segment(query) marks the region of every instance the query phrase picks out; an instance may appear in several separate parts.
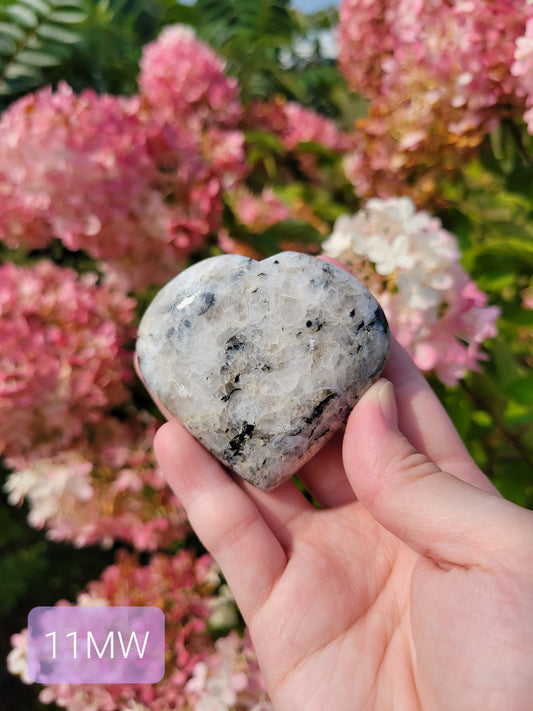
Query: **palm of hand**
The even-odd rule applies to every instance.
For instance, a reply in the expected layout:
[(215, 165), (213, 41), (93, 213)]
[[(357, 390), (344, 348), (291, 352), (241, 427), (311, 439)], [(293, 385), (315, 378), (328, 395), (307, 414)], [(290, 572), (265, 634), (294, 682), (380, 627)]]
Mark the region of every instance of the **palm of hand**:
[[(306, 711), (314, 709), (363, 709), (392, 707), (390, 693), (401, 694), (407, 709), (419, 709), (412, 668), (412, 643), (410, 627), (410, 582), (418, 556), (379, 525), (357, 501), (333, 510), (312, 513), (308, 520), (299, 522), (293, 549), (282, 577), (276, 583), (267, 601), (250, 623), (253, 638), (259, 640), (256, 649), (266, 671), (266, 681), (277, 709), (303, 708), (312, 688), (313, 705), (305, 704)], [(404, 663), (398, 664), (399, 653)]]

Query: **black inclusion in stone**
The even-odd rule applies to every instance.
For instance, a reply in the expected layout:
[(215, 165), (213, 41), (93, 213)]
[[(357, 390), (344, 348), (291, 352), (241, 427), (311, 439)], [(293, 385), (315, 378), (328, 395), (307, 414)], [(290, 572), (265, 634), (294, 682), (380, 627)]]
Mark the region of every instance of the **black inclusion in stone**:
[(371, 321), (367, 325), (365, 330), (370, 331), (376, 327), (381, 327), (382, 332), (388, 335), (389, 329), (388, 323), (382, 308), (378, 305)]
[(330, 401), (339, 396), (335, 393), (330, 393), (319, 403), (314, 407), (309, 417), (305, 418), (305, 422), (308, 424), (312, 423), (316, 419), (322, 414), (326, 406)]
[(227, 340), (226, 345), (226, 355), (228, 355), (243, 349), (246, 343), (246, 342), (241, 336), (234, 335)]
[(228, 452), (230, 456), (236, 457), (242, 455), (242, 451), (245, 444), (253, 435), (255, 425), (244, 421), (241, 430), (230, 440), (227, 452)]
[(234, 388), (230, 390), (225, 396), (221, 397), (221, 401), (223, 402), (227, 402), (231, 397), (234, 393), (241, 390), (241, 388)]
[(210, 308), (214, 305), (215, 301), (215, 297), (214, 293), (210, 292), (204, 292), (200, 297), (200, 303), (199, 308), (198, 315), (203, 315), (208, 312)]
[(333, 281), (333, 272), (331, 268), (327, 263), (322, 266), (322, 276), (319, 278), (312, 278), (308, 281), (312, 287), (317, 288), (329, 289)]
[(381, 326), (382, 330), (386, 335), (389, 331), (389, 326), (385, 315), (382, 308), (378, 306), (375, 313), (374, 321), (377, 326)]
[(317, 332), (321, 330), (324, 324), (323, 320), (322, 322), (318, 317), (313, 320), (308, 320), (305, 324), (307, 328), (311, 328), (314, 327), (314, 330)]

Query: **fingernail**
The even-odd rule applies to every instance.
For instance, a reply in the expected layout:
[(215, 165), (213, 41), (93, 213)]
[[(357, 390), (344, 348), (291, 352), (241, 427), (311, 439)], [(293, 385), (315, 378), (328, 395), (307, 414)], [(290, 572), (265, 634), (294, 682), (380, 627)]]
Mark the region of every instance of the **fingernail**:
[(377, 394), (378, 399), (383, 417), (392, 428), (398, 429), (398, 422), (397, 409), (393, 386), (391, 382), (385, 379), (382, 379), (382, 384)]

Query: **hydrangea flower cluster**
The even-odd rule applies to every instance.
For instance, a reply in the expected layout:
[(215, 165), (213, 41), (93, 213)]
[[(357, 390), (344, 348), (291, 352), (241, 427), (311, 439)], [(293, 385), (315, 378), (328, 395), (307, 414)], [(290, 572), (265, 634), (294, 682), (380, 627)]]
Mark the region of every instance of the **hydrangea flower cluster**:
[(215, 643), (215, 651), (204, 661), (198, 662), (193, 670), (192, 677), (185, 685), (193, 703), (192, 708), (196, 711), (273, 711), (273, 707), (268, 699), (255, 654), (248, 635), (242, 640), (233, 630), (227, 637), (221, 638)]
[[(211, 561), (208, 555), (196, 560), (189, 551), (180, 551), (174, 557), (156, 553), (144, 567), (140, 565), (137, 556), (120, 550), (116, 563), (105, 569), (99, 579), (88, 584), (87, 591), (78, 595), (76, 605), (116, 606), (141, 605), (158, 607), (165, 612), (165, 644), (168, 672), (162, 681), (155, 685), (115, 684), (108, 686), (96, 684), (55, 684), (44, 687), (38, 696), (42, 703), (55, 703), (70, 710), (87, 709), (98, 711), (127, 707), (129, 701), (144, 704), (153, 711), (184, 708), (185, 697), (183, 687), (197, 663), (203, 659), (211, 643), (206, 629), (209, 610), (208, 604), (209, 596), (204, 583)], [(7, 660), (11, 673), (21, 673), (25, 665), (24, 654), (25, 640), (23, 635), (15, 635), (12, 639), (14, 649)], [(69, 602), (59, 601), (63, 605)]]
[(0, 267), (0, 406), (1, 431), (0, 438), (0, 452), (10, 458), (29, 452), (41, 457), (56, 453), (61, 448), (67, 448), (81, 435), (86, 425), (99, 423), (111, 408), (127, 400), (130, 395), (125, 384), (132, 378), (131, 355), (124, 347), (134, 334), (131, 325), (135, 304), (133, 300), (109, 288), (98, 285), (94, 274), (79, 275), (74, 270), (60, 267), (44, 259), (35, 265), (24, 267), (8, 263)]
[(478, 147), (483, 138), (502, 117), (518, 115), (523, 111), (523, 90), (511, 72), (516, 40), (524, 34), (526, 20), (533, 14), (533, 6), (520, 0), (505, 0), (497, 3), (486, 0), (455, 0), (449, 3), (414, 0), (343, 0), (340, 7), (339, 66), (351, 88), (371, 100), (368, 116), (358, 122), (355, 138), (355, 148), (346, 163), (346, 171), (358, 194), (385, 197), (414, 190), (410, 182), (419, 181), (415, 188), (419, 200), (424, 201), (434, 190), (438, 175), (458, 168)]
[[(206, 44), (198, 40), (193, 29), (179, 24), (165, 28), (157, 40), (145, 46), (140, 64), (139, 89), (142, 106), (163, 134), (173, 130), (177, 126), (186, 129), (195, 140), (198, 152), (212, 169), (214, 177), (221, 187), (228, 190), (241, 182), (246, 172), (244, 149), (244, 135), (239, 127), (243, 112), (239, 99), (239, 90), (237, 79), (225, 75), (225, 62)], [(194, 175), (187, 175), (188, 181), (194, 181)]]
[(218, 228), (222, 211), (221, 191), (242, 179), (245, 169), (243, 134), (234, 128), (240, 115), (236, 83), (223, 75), (223, 64), (209, 48), (180, 26), (168, 28), (158, 41), (148, 46), (141, 62), (141, 95), (126, 99), (84, 91), (78, 96), (64, 83), (54, 93), (48, 88), (20, 99), (5, 112), (0, 120), (0, 236), (10, 247), (43, 248), (59, 238), (69, 250), (83, 250), (93, 258), (104, 261), (103, 270), (117, 278), (125, 289), (137, 289), (169, 279), (188, 255), (203, 244), (208, 234)]
[[(165, 638), (166, 674), (158, 684), (75, 684), (54, 684), (43, 687), (39, 695), (41, 703), (54, 703), (71, 711), (90, 709), (94, 711), (112, 711), (116, 709), (127, 709), (139, 711), (196, 711), (200, 709), (271, 711), (254, 654), (248, 638), (241, 640), (234, 632), (214, 645), (207, 629), (210, 604), (216, 598), (210, 581), (213, 561), (208, 555), (196, 559), (189, 551), (182, 550), (173, 556), (154, 554), (147, 565), (141, 566), (137, 557), (124, 551), (118, 553), (116, 563), (105, 569), (99, 580), (89, 583), (87, 591), (79, 594), (76, 604), (80, 606), (157, 606), (165, 613)], [(11, 637), (12, 648), (7, 661), (9, 672), (20, 675), (24, 683), (31, 683), (27, 675), (27, 629)], [(69, 605), (67, 601), (59, 601), (60, 605)]]
[(10, 504), (18, 505), (25, 500), (29, 506), (28, 523), (35, 528), (46, 528), (47, 538), (57, 541), (69, 541), (78, 547), (96, 544), (109, 548), (117, 539), (130, 544), (136, 549), (152, 551), (165, 548), (177, 540), (182, 540), (190, 529), (184, 509), (171, 491), (157, 466), (152, 449), (156, 426), (155, 420), (148, 416), (123, 422), (110, 416), (94, 426), (68, 448), (46, 458), (37, 458), (32, 454), (22, 457), (9, 458), (8, 462), (14, 470), (8, 477), (4, 486)]
[(424, 211), (418, 211), (409, 197), (383, 199), (376, 198), (369, 200), (364, 208), (352, 217), (344, 216), (338, 219), (332, 233), (323, 245), (324, 253), (347, 264), (354, 274), (368, 286), (381, 303), (395, 336), (411, 355), (420, 369), (427, 372), (433, 371), (444, 384), (453, 385), (469, 370), (477, 369), (479, 361), (486, 358), (480, 347), (485, 340), (496, 335), (496, 322), (499, 312), (497, 307), (487, 305), (487, 298), (470, 279), (459, 263), (460, 253), (454, 236), (442, 228), (441, 222)]
[(519, 84), (526, 96), (526, 105), (527, 109), (524, 115), (524, 119), (528, 127), (529, 133), (533, 134), (533, 16), (527, 22), (525, 33), (523, 37), (518, 38), (515, 51), (514, 62), (511, 67), (512, 74), (516, 77)]
[(211, 126), (236, 128), (242, 114), (237, 80), (225, 75), (225, 62), (206, 44), (199, 42), (192, 28), (179, 24), (165, 28), (157, 40), (145, 46), (140, 63), (139, 85), (141, 95), (160, 116), (171, 124), (178, 118), (190, 128), (199, 131)]

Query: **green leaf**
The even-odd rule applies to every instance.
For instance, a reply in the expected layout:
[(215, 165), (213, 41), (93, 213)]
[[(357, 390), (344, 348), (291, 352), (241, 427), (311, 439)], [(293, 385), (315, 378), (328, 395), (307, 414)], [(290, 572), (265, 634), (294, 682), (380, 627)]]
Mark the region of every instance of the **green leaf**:
[(531, 235), (515, 236), (519, 229), (512, 230), (512, 226), (509, 226), (509, 236), (504, 238), (494, 238), (473, 249), (472, 253), (475, 259), (475, 269), (481, 271), (489, 271), (500, 274), (506, 273), (513, 270), (526, 270), (530, 271), (533, 266), (533, 240)]
[(533, 414), (533, 377), (528, 378), (521, 378), (514, 381), (507, 385), (504, 391), (518, 403), (525, 406), (529, 406)]
[(500, 293), (505, 288), (515, 284), (516, 282), (516, 272), (513, 271), (509, 272), (505, 272), (501, 274), (486, 273), (482, 274), (476, 278), (476, 283), (482, 291), (494, 291)]
[(42, 0), (19, 0), (23, 5), (27, 5), (31, 10), (44, 15), (48, 14), (50, 11), (50, 5)]
[(14, 605), (17, 599), (26, 594), (45, 572), (48, 563), (44, 558), (46, 547), (46, 541), (40, 541), (26, 548), (15, 550), (4, 555), (0, 561), (0, 610), (5, 613)]
[(285, 242), (300, 242), (308, 244), (313, 243), (320, 243), (323, 237), (318, 230), (307, 223), (294, 219), (288, 219), (270, 226), (258, 236), (258, 239), (270, 239), (274, 238), (278, 243)]
[(10, 23), (0, 22), (0, 35), (8, 36), (13, 38), (14, 40), (19, 41), (24, 40), (27, 34), (16, 25)]
[(502, 468), (503, 472), (494, 478), (493, 482), (498, 489), (505, 498), (523, 507), (530, 506), (533, 499), (533, 486), (531, 469), (528, 463), (524, 461), (516, 460), (509, 462), (502, 462)]
[(83, 11), (71, 10), (58, 10), (51, 13), (48, 17), (49, 20), (62, 24), (77, 24), (83, 22), (87, 18), (87, 14)]
[(533, 310), (528, 309), (520, 310), (518, 308), (514, 311), (510, 312), (506, 312), (504, 316), (505, 320), (515, 325), (526, 326), (533, 328)]
[(10, 57), (16, 52), (16, 44), (12, 39), (7, 37), (2, 37), (0, 34), (0, 55), (4, 55)]
[(6, 13), (10, 15), (15, 20), (25, 27), (33, 28), (37, 26), (39, 22), (37, 15), (26, 7), (19, 5), (13, 5), (6, 8)]
[(514, 427), (533, 423), (533, 413), (531, 408), (514, 400), (508, 402), (503, 415), (503, 421), (507, 427)]
[(45, 52), (30, 50), (25, 50), (20, 52), (17, 56), (18, 61), (33, 67), (45, 67), (56, 66), (61, 60), (61, 58)]
[(263, 149), (267, 152), (271, 151), (279, 155), (283, 154), (285, 150), (277, 136), (273, 134), (258, 130), (250, 130), (245, 133), (245, 138), (247, 146), (251, 144), (259, 148)]
[(444, 227), (453, 233), (458, 238), (461, 250), (463, 251), (471, 247), (472, 227), (470, 219), (462, 212), (456, 208), (448, 208), (448, 209), (440, 211), (438, 215), (441, 219)]
[(449, 389), (445, 389), (441, 395), (441, 399), (456, 429), (463, 440), (467, 440), (472, 427), (472, 405), (465, 397), (464, 393), (454, 387)]
[(57, 7), (60, 8), (65, 7), (72, 8), (70, 7), (78, 8), (86, 13), (87, 7), (85, 0), (53, 0), (53, 8)]
[(517, 363), (509, 346), (501, 336), (492, 340), (489, 345), (492, 358), (497, 371), (499, 384), (504, 388), (521, 377)]
[(39, 80), (41, 76), (40, 72), (35, 67), (15, 61), (6, 68), (4, 72), (4, 77), (7, 79), (11, 79), (30, 78)]
[(40, 26), (37, 31), (38, 36), (46, 39), (55, 41), (66, 44), (74, 44), (80, 40), (80, 35), (64, 28), (60, 26), (46, 23)]
[(489, 413), (484, 410), (477, 410), (471, 413), (472, 421), (479, 426), (485, 428), (494, 427), (493, 417)]

